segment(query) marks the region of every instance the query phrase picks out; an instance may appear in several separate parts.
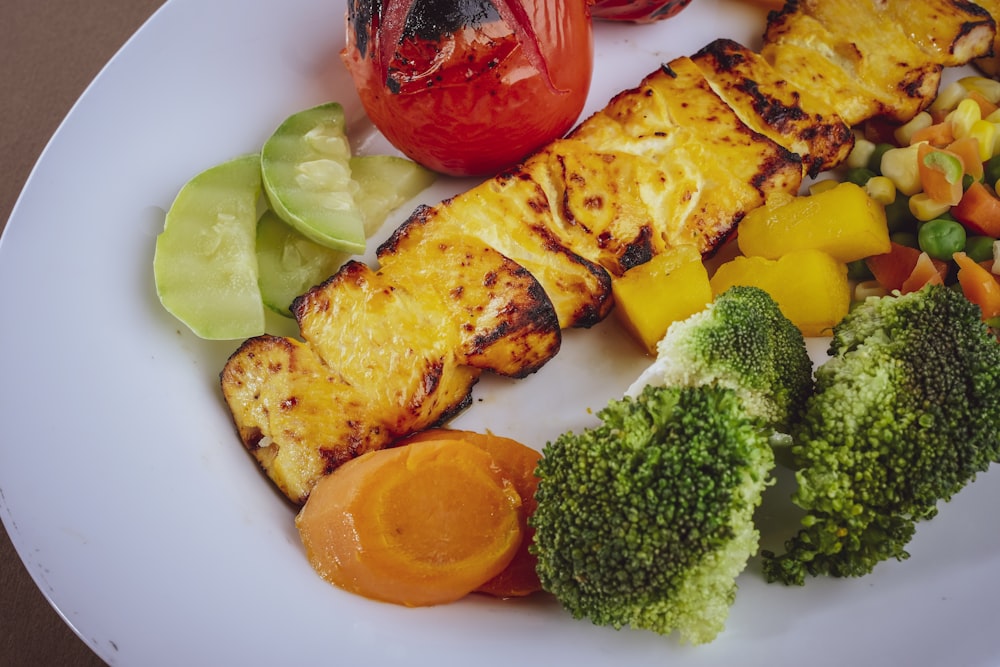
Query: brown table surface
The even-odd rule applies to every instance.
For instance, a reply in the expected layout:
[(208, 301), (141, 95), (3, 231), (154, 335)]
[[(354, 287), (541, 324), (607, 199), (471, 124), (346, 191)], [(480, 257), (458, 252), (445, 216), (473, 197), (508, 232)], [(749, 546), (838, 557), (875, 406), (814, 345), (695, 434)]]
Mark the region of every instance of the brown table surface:
[[(66, 0), (5, 0), (0, 6), (0, 116), (0, 152), (4, 177), (0, 181), (0, 234), (4, 228), (27, 177), (45, 145), (80, 94), (129, 37), (163, 2), (163, 0), (106, 0), (96, 3), (71, 3)], [(0, 665), (7, 667), (58, 665), (88, 666), (105, 664), (65, 624), (36, 587), (13, 548), (6, 531), (0, 528)]]

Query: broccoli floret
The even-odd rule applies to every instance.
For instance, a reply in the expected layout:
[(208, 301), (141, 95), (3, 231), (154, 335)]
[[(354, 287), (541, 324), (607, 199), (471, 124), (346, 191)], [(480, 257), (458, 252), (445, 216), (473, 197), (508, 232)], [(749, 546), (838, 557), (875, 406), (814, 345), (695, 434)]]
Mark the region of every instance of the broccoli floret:
[(545, 446), (538, 468), (537, 509), (530, 521), (536, 532), (533, 548), (540, 582), (575, 618), (588, 618), (597, 625), (642, 628), (666, 635), (677, 629), (683, 641), (702, 644), (713, 639), (723, 628), (736, 592), (736, 579), (758, 547), (759, 535), (752, 518), (775, 462), (768, 438), (770, 431), (761, 420), (748, 414), (733, 390), (719, 387), (645, 387), (637, 397), (611, 401), (598, 415), (602, 423), (579, 434), (565, 433)]
[(935, 516), (938, 502), (948, 500), (1000, 456), (1000, 346), (982, 321), (979, 309), (958, 293), (946, 287), (934, 286), (902, 296), (872, 297), (857, 307), (834, 329), (829, 360), (816, 370), (816, 393), (808, 401), (801, 424), (795, 431), (792, 453), (798, 463), (793, 501), (807, 512), (800, 531), (786, 543), (784, 555), (765, 554), (765, 573), (769, 580), (801, 585), (807, 575), (862, 576), (883, 560), (908, 558), (905, 548), (915, 532), (915, 523)]
[(718, 296), (706, 309), (670, 327), (658, 345), (657, 359), (629, 389), (628, 394), (635, 395), (647, 384), (692, 386), (707, 384), (732, 388), (738, 393), (749, 411), (762, 417), (778, 432), (788, 434), (813, 387), (813, 367), (801, 332), (780, 310), (773, 298), (761, 288), (736, 285)]

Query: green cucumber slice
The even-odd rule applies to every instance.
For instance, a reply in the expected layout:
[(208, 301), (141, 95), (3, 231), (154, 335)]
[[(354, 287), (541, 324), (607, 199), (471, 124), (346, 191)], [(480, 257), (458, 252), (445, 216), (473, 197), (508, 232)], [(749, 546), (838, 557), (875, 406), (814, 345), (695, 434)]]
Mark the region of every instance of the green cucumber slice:
[(257, 259), (259, 267), (259, 281), (260, 293), (265, 305), (274, 312), (287, 317), (293, 317), (289, 307), (294, 299), (333, 274), (350, 255), (343, 252), (336, 251), (314, 242), (283, 221), (275, 212), (268, 210), (261, 217), (257, 224)]
[(388, 214), (432, 184), (436, 178), (436, 173), (408, 159), (396, 156), (384, 155), (370, 155), (366, 156), (355, 156), (350, 159), (351, 175), (360, 187), (355, 199), (362, 213), (366, 235), (370, 236), (376, 232), (384, 222)]
[(261, 154), (263, 185), (273, 209), (284, 221), (315, 242), (335, 250), (358, 254), (365, 252), (366, 238), (362, 213), (354, 202), (358, 186), (352, 177), (349, 162), (351, 151), (346, 137), (343, 107), (336, 103), (328, 103), (293, 114), (286, 119), (265, 142)]
[(258, 202), (261, 195), (260, 156), (255, 154), (240, 157), (213, 167), (197, 175), (182, 187), (166, 215), (163, 232), (157, 236), (153, 266), (157, 293), (164, 308), (184, 323), (199, 337), (214, 340), (245, 338), (263, 333), (265, 313), (258, 286), (258, 271), (255, 248)]

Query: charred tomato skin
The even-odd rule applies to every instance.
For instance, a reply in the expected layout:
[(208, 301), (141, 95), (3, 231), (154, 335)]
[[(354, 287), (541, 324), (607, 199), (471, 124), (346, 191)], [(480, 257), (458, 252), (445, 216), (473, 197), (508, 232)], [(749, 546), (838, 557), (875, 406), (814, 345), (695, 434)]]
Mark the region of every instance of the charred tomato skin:
[(415, 161), (438, 172), (459, 176), (485, 176), (512, 166), (566, 132), (575, 124), (587, 100), (593, 68), (593, 32), (588, 0), (417, 0), (348, 0), (347, 45), (341, 54), (370, 120), (396, 148)]
[(691, 0), (596, 0), (592, 6), (592, 14), (594, 18), (607, 20), (628, 21), (640, 23), (650, 23), (663, 20), (674, 16), (690, 4)]

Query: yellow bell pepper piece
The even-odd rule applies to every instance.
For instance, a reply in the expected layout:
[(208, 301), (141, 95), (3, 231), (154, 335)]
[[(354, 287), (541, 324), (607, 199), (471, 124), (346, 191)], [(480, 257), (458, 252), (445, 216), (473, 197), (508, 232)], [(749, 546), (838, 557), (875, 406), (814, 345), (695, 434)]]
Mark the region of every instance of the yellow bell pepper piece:
[(775, 259), (793, 251), (808, 249), (820, 250), (845, 263), (888, 252), (890, 248), (889, 234), (884, 208), (872, 199), (863, 187), (850, 182), (843, 182), (832, 188), (809, 195), (773, 200), (747, 214), (738, 227), (738, 247), (744, 255)]
[(691, 244), (671, 248), (655, 256), (649, 261), (633, 268), (613, 280), (612, 285), (616, 314), (620, 322), (650, 355), (656, 356), (656, 345), (672, 322), (683, 320), (704, 309), (712, 299), (712, 292), (707, 271), (697, 248)]
[(778, 259), (739, 256), (721, 265), (711, 279), (712, 293), (717, 296), (734, 285), (756, 286), (766, 291), (774, 298), (784, 315), (796, 325), (806, 337), (829, 336), (831, 328), (846, 315), (850, 306), (851, 290), (847, 275), (847, 266), (823, 251), (809, 249), (791, 252)]

